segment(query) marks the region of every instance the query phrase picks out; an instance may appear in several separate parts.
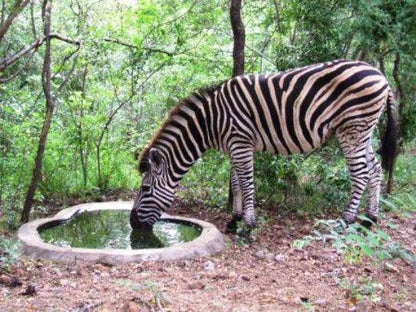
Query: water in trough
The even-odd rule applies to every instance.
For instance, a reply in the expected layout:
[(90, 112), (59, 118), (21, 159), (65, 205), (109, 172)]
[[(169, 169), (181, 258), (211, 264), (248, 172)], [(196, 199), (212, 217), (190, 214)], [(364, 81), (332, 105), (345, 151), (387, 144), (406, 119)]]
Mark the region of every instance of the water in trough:
[(147, 232), (132, 230), (129, 223), (129, 211), (117, 210), (103, 210), (101, 211), (85, 211), (64, 222), (48, 224), (38, 229), (42, 240), (49, 243), (63, 247), (71, 247), (101, 249), (129, 249), (160, 248), (174, 246), (180, 243), (192, 241), (201, 234), (201, 229), (198, 225), (167, 219), (163, 219), (155, 224), (153, 232)]

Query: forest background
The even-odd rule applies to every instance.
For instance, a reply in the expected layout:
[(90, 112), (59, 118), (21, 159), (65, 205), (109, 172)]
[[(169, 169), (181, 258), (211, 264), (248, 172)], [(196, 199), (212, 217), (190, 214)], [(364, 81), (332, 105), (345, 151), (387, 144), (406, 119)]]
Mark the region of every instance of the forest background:
[[(233, 68), (233, 35), (230, 23), (229, 0), (208, 1), (188, 0), (163, 1), (97, 0), (35, 0), (2, 0), (0, 23), (0, 234), (3, 238), (16, 230), (22, 221), (51, 213), (51, 207), (63, 207), (74, 202), (107, 200), (133, 196), (140, 182), (140, 176), (136, 170), (137, 156), (177, 102), (197, 89), (231, 77)], [(388, 78), (398, 97), (401, 123), (400, 138), (401, 153), (396, 166), (395, 195), (415, 202), (415, 176), (414, 143), (416, 120), (416, 6), (414, 0), (309, 0), (244, 1), (241, 13), (245, 30), (245, 73), (275, 72), (319, 62), (343, 58), (364, 60), (378, 67)], [(335, 142), (331, 142), (312, 155), (275, 156), (259, 153), (256, 158), (256, 193), (258, 205), (266, 208), (316, 216), (341, 211), (348, 198), (350, 184), (342, 155)], [(228, 156), (209, 151), (191, 170), (182, 181), (178, 196), (183, 200), (221, 211), (227, 208), (229, 165)], [(375, 136), (374, 145), (378, 145), (378, 135), (383, 126), (383, 121)]]

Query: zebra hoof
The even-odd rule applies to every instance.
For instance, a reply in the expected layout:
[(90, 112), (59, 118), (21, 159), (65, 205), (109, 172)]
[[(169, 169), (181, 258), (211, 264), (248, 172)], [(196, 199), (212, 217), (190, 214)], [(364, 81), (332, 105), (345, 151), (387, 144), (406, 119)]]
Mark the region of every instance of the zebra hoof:
[(347, 227), (352, 224), (356, 222), (357, 221), (357, 217), (353, 217), (344, 215), (343, 217), (343, 221), (345, 222), (346, 227)]
[(237, 232), (237, 227), (238, 229), (237, 223), (242, 220), (242, 217), (240, 216), (233, 216), (233, 218), (227, 223), (225, 231), (226, 234), (236, 234)]
[(366, 220), (362, 220), (360, 224), (364, 227), (368, 229), (370, 229), (373, 225), (377, 224), (377, 217), (366, 214)]
[(243, 228), (238, 234), (239, 239), (245, 243), (250, 244), (253, 242), (251, 233), (252, 229), (245, 226)]
[(227, 223), (225, 231), (225, 234), (236, 234), (237, 232), (237, 223), (232, 221), (231, 221)]

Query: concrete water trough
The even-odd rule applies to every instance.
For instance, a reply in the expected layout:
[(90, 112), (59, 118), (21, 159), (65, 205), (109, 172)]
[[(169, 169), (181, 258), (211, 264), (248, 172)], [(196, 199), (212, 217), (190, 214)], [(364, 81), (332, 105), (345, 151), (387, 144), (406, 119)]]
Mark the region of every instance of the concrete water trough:
[[(68, 262), (85, 261), (118, 264), (131, 262), (152, 261), (177, 260), (208, 256), (222, 251), (224, 247), (224, 243), (223, 236), (213, 224), (203, 221), (195, 219), (168, 215), (166, 214), (162, 215), (161, 221), (188, 225), (198, 229), (198, 236), (190, 241), (184, 242), (179, 241), (167, 247), (134, 249), (130, 248), (125, 249), (108, 247), (104, 249), (72, 247), (74, 245), (58, 245), (54, 243), (48, 243), (43, 240), (40, 234), (43, 230), (60, 226), (84, 214), (89, 213), (112, 211), (116, 212), (125, 211), (127, 216), (133, 205), (133, 202), (105, 202), (103, 203), (91, 203), (78, 205), (63, 210), (54, 216), (50, 218), (39, 219), (22, 225), (18, 232), (18, 237), (22, 244), (22, 250), (24, 254), (36, 259), (47, 259), (55, 261)], [(126, 226), (123, 233), (132, 232), (127, 217)], [(77, 238), (82, 241), (82, 237)]]

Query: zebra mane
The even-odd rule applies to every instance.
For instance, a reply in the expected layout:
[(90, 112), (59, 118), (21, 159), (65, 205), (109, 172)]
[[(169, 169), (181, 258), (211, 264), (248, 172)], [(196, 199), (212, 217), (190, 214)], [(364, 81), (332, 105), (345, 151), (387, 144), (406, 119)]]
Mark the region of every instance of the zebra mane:
[(159, 129), (153, 136), (147, 145), (140, 154), (139, 159), (139, 172), (143, 173), (149, 170), (149, 153), (150, 149), (156, 145), (157, 140), (166, 127), (170, 124), (176, 114), (181, 111), (184, 106), (188, 106), (189, 107), (192, 102), (194, 97), (209, 97), (226, 81), (222, 81), (196, 90), (189, 96), (179, 101), (177, 105), (170, 110), (167, 118)]

